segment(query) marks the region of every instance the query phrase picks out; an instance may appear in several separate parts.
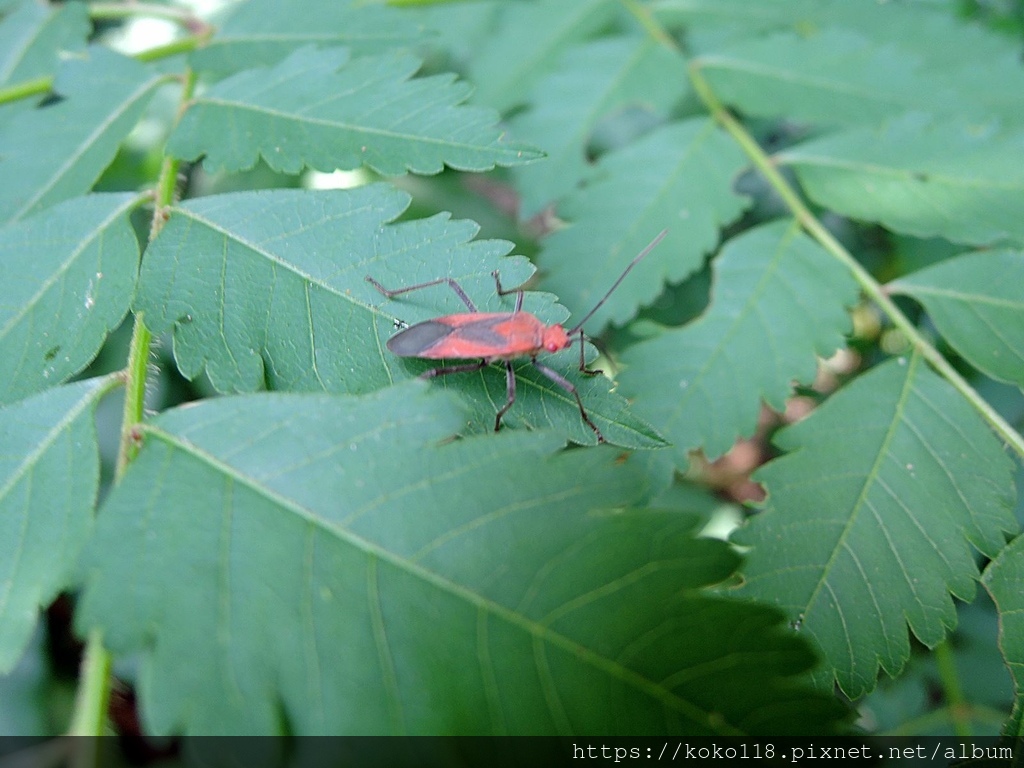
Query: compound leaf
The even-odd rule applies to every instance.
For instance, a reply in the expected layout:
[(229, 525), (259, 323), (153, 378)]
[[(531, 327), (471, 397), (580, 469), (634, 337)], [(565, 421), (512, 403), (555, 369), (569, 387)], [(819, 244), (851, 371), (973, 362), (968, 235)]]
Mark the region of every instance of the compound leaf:
[(54, 89), (65, 98), (52, 106), (19, 113), (0, 129), (0, 173), (5, 181), (0, 187), (0, 222), (16, 220), (45, 207), (89, 191), (96, 180), (113, 159), (120, 144), (139, 120), (156, 86), (162, 82), (163, 76), (131, 59), (102, 48), (90, 48), (85, 58), (68, 61), (58, 74)]
[(768, 488), (769, 504), (735, 539), (751, 548), (745, 565), (743, 594), (780, 606), (821, 649), (841, 688), (854, 698), (872, 688), (880, 666), (892, 676), (902, 667), (910, 652), (906, 625), (923, 644), (934, 647), (955, 624), (956, 616), (950, 593), (968, 602), (973, 597), (978, 573), (971, 546), (992, 557), (1004, 546), (1004, 532), (1014, 531), (1012, 465), (999, 443), (967, 401), (916, 357), (891, 361), (856, 379), (805, 420), (779, 434), (778, 443), (789, 454), (768, 464), (754, 476)]
[(169, 140), (168, 151), (189, 161), (205, 154), (210, 169), (234, 171), (251, 168), (261, 155), (274, 170), (295, 173), (307, 166), (322, 171), (356, 168), (365, 165), (383, 174), (438, 173), (447, 165), (460, 170), (484, 171), (498, 165), (516, 165), (542, 156), (536, 150), (504, 142), (493, 110), (459, 105), (469, 96), (469, 86), (448, 75), (413, 78), (421, 63), (414, 56), (398, 53), (352, 58), (346, 49), (319, 50), (309, 47), (296, 51), (277, 65), (244, 70), (214, 85), (193, 101)]
[(569, 194), (558, 207), (558, 214), (573, 224), (546, 237), (538, 262), (545, 275), (543, 285), (574, 311), (582, 314), (590, 309), (616, 280), (633, 255), (639, 253), (659, 230), (668, 228), (666, 239), (631, 271), (629, 278), (587, 324), (588, 331), (595, 336), (609, 323), (622, 324), (662, 292), (666, 281), (679, 282), (701, 266), (705, 256), (717, 246), (719, 228), (739, 216), (746, 200), (732, 191), (732, 184), (745, 163), (744, 155), (711, 121), (699, 118), (665, 126), (599, 160), (593, 180), (580, 190)]
[(98, 399), (116, 383), (112, 376), (53, 388), (25, 400), (0, 407), (0, 673), (11, 671), (31, 638), (39, 610), (70, 585), (75, 574), (78, 554), (90, 533), (99, 479), (99, 456), (93, 416)]
[(139, 248), (128, 216), (140, 199), (134, 194), (98, 194), (66, 201), (23, 221), (0, 228), (0, 282), (6, 294), (0, 308), (0, 402), (9, 402), (63, 381), (82, 370), (95, 356), (111, 331), (118, 326), (129, 308), (138, 270)]
[(327, 3), (316, 0), (291, 0), (284, 13), (276, 0), (249, 0), (237, 7), (206, 45), (191, 54), (190, 61), (198, 69), (224, 73), (276, 64), (297, 50), (309, 45), (328, 47), (345, 46), (355, 55), (377, 54), (395, 48), (407, 48), (422, 42), (425, 32), (414, 17), (397, 9), (375, 4), (358, 4), (349, 0), (333, 0)]
[(620, 375), (622, 393), (636, 398), (636, 411), (656, 425), (672, 443), (678, 467), (688, 466), (687, 452), (701, 446), (710, 459), (721, 455), (740, 437), (754, 432), (762, 400), (781, 411), (794, 381), (810, 381), (816, 373), (816, 356), (828, 355), (843, 344), (842, 334), (849, 329), (849, 319), (844, 307), (856, 302), (857, 288), (849, 273), (790, 221), (778, 221), (755, 228), (727, 242), (715, 263), (711, 305), (704, 315), (687, 326), (666, 331), (627, 350), (622, 358), (627, 367)]
[(616, 37), (583, 44), (565, 54), (558, 69), (543, 79), (531, 93), (528, 109), (510, 121), (515, 135), (544, 149), (548, 156), (544, 161), (516, 170), (517, 188), (521, 196), (521, 214), (525, 219), (571, 191), (588, 174), (587, 148), (592, 132), (602, 118), (630, 106), (639, 107), (659, 115), (665, 115), (687, 92), (685, 62), (680, 55), (658, 42), (646, 37)]
[[(523, 257), (499, 258), (511, 248), (505, 241), (470, 242), (478, 227), (471, 221), (451, 221), (446, 214), (385, 227), (408, 207), (409, 196), (383, 184), (349, 190), (321, 191), (281, 190), (216, 196), (189, 201), (171, 211), (170, 218), (143, 260), (136, 306), (156, 333), (174, 330), (174, 355), (183, 374), (191, 378), (204, 369), (220, 391), (250, 391), (263, 387), (287, 390), (365, 393), (416, 375), (433, 366), (426, 361), (398, 359), (385, 348), (386, 339), (401, 325), (468, 310), (446, 285), (388, 300), (364, 280), (369, 274), (390, 289), (447, 277), (457, 279), (482, 311), (512, 311), (514, 297), (497, 298), (492, 272), (499, 267), (506, 287), (527, 281), (533, 269)], [(578, 352), (550, 358), (552, 366), (579, 385), (590, 414), (609, 441), (633, 447), (663, 445), (655, 431), (625, 411), (625, 403), (603, 376), (584, 380), (573, 371)], [(523, 377), (508, 423), (568, 429), (567, 436), (580, 443), (594, 443), (596, 435), (582, 423), (575, 399), (535, 371)], [(480, 405), (471, 429), (493, 429), (495, 409), (505, 403), (505, 370), (494, 366), (477, 375), (445, 376), (435, 384), (471, 394)], [(523, 308), (547, 323), (563, 322), (566, 312), (554, 304), (552, 295), (528, 292)]]
[(1024, 152), (1024, 132), (1001, 130), (991, 125), (970, 125), (960, 121), (934, 122), (915, 114), (877, 129), (856, 129), (794, 147), (782, 153), (778, 160), (794, 168), (808, 195), (821, 205), (853, 218), (878, 222), (898, 232), (924, 237), (940, 236), (953, 241), (983, 245), (1009, 240), (1024, 242), (1024, 224), (1019, 214), (1024, 202), (1024, 168), (1005, 160)]
[(813, 661), (803, 642), (780, 631), (776, 610), (705, 596), (696, 590), (729, 576), (736, 558), (722, 542), (694, 539), (696, 518), (675, 513), (609, 511), (638, 499), (645, 481), (641, 469), (609, 449), (558, 452), (562, 439), (548, 433), (506, 433), (449, 441), (466, 417), (453, 399), (419, 382), (361, 397), (275, 394), (221, 398), (166, 412), (145, 427), (143, 449), (104, 505), (87, 559), (89, 576), (79, 615), (82, 628), (102, 627), (107, 644), (117, 653), (142, 652), (141, 703), (148, 725), (156, 733), (273, 733), (287, 723), (292, 732), (369, 734), (742, 732), (834, 728), (842, 708), (793, 684)]
[(1024, 387), (1024, 252), (1011, 250), (997, 250), (962, 255), (914, 273), (888, 285), (893, 292), (908, 294), (922, 302), (939, 331), (956, 350), (980, 370), (992, 377)]

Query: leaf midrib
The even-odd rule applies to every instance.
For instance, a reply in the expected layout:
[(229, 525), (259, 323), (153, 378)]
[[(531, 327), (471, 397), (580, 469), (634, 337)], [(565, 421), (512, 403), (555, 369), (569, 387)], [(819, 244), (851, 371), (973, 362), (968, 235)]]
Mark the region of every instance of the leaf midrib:
[(524, 156), (541, 157), (538, 153), (528, 148), (502, 144), (496, 141), (488, 144), (472, 144), (441, 139), (421, 134), (402, 133), (392, 130), (366, 125), (358, 125), (338, 120), (299, 114), (250, 102), (236, 101), (223, 98), (206, 96), (195, 101), (196, 105), (210, 105), (221, 108), (253, 113), (270, 118), (280, 119), (302, 125), (313, 125), (400, 141), (418, 144), (426, 144), (451, 149), (475, 152), (488, 151), (518, 159)]
[(867, 506), (868, 494), (880, 477), (882, 464), (889, 455), (889, 448), (902, 422), (902, 416), (913, 388), (913, 379), (915, 371), (921, 361), (920, 355), (915, 354), (905, 363), (908, 367), (899, 396), (892, 409), (892, 417), (870, 468), (864, 477), (860, 492), (851, 507), (847, 522), (833, 546), (828, 558), (821, 568), (821, 574), (805, 602), (803, 615), (808, 615), (819, 596), (823, 587), (829, 582), (830, 573), (840, 553), (846, 546), (846, 541), (854, 528), (860, 511)]
[[(367, 558), (385, 562), (399, 571), (428, 584), (440, 591), (521, 630), (528, 636), (564, 651), (582, 662), (695, 721), (714, 727), (713, 719), (721, 719), (720, 715), (704, 709), (657, 685), (641, 675), (617, 664), (587, 647), (553, 630), (440, 575), (408, 560), (349, 530), (335, 525), (293, 500), (270, 488), (264, 486), (195, 444), (152, 424), (141, 424), (142, 432), (203, 463), (229, 480), (248, 489), (268, 502), (295, 515), (325, 533), (359, 551)], [(742, 734), (741, 729), (726, 725), (722, 733)]]

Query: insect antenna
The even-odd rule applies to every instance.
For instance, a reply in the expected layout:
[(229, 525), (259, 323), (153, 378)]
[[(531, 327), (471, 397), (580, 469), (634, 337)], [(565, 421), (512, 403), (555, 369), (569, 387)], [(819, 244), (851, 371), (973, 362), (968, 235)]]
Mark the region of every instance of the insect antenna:
[(583, 326), (597, 311), (606, 302), (610, 296), (622, 282), (633, 268), (656, 247), (661, 240), (666, 236), (668, 230), (664, 229), (634, 258), (603, 297), (584, 317), (579, 323), (570, 330), (566, 332), (568, 336), (572, 336), (581, 330)]

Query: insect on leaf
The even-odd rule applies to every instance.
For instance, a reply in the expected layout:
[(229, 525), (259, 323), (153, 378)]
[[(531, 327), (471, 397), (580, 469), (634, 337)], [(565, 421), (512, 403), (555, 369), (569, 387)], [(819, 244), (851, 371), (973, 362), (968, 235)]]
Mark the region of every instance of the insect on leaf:
[(550, 433), (507, 432), (448, 441), (466, 418), (457, 401), (420, 381), (364, 397), (272, 394), (221, 398), (166, 412), (147, 426), (141, 452), (104, 506), (87, 560), (89, 577), (80, 612), (81, 628), (100, 627), (115, 653), (143, 652), (140, 699), (147, 728), (157, 733), (276, 733), (284, 720), (295, 734), (734, 733), (836, 728), (844, 715), (839, 704), (796, 685), (814, 660), (802, 641), (780, 631), (778, 611), (700, 594), (699, 587), (728, 577), (737, 559), (723, 542), (694, 538), (695, 518), (674, 512), (617, 511), (643, 495), (643, 471), (612, 449), (561, 451), (562, 439)]
[[(388, 300), (364, 280), (368, 274), (391, 288), (447, 277), (456, 278), (482, 311), (512, 311), (514, 297), (497, 297), (492, 272), (499, 268), (505, 286), (524, 284), (534, 270), (523, 257), (501, 258), (512, 245), (503, 241), (471, 241), (478, 228), (472, 221), (453, 221), (446, 215), (388, 225), (406, 209), (410, 197), (386, 184), (352, 189), (327, 191), (282, 190), (221, 195), (189, 201), (171, 210), (170, 219), (144, 257), (135, 305), (156, 333), (174, 330), (174, 353), (181, 372), (190, 379), (205, 369), (215, 387), (224, 392), (261, 389), (366, 393), (418, 375), (433, 365), (427, 361), (399, 359), (384, 347), (399, 326), (467, 310), (445, 285)], [(561, 373), (579, 384), (590, 414), (609, 441), (632, 447), (656, 447), (664, 443), (651, 426), (628, 414), (625, 403), (606, 378), (577, 376), (578, 352), (546, 359)], [(592, 444), (597, 437), (582, 421), (574, 398), (535, 371), (524, 376), (509, 423), (565, 430), (571, 440)], [(448, 376), (435, 382), (437, 387), (456, 389), (478, 404), (468, 431), (493, 429), (494, 411), (505, 402), (505, 371), (497, 366), (474, 376)], [(563, 322), (567, 313), (547, 294), (528, 292), (523, 307), (546, 323)]]

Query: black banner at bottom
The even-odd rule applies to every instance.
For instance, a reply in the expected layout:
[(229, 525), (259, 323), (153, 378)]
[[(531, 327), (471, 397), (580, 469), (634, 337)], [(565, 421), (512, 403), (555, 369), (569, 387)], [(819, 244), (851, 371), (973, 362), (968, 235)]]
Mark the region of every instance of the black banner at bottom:
[(0, 739), (0, 768), (126, 768), (134, 766), (205, 768), (514, 768), (540, 766), (587, 768), (591, 766), (668, 766), (741, 765), (751, 768), (774, 766), (878, 765), (911, 766), (1024, 766), (1024, 744), (1019, 740), (990, 738), (849, 736), (840, 738), (756, 737), (685, 738), (549, 737), (234, 737), (191, 737), (146, 741), (145, 748), (113, 738), (93, 739), (67, 737), (47, 740), (9, 737)]

